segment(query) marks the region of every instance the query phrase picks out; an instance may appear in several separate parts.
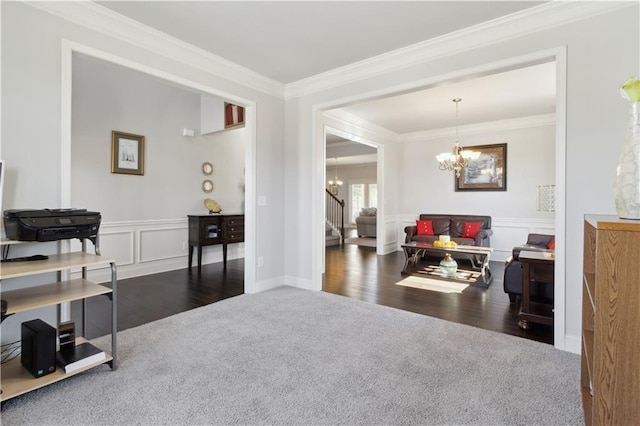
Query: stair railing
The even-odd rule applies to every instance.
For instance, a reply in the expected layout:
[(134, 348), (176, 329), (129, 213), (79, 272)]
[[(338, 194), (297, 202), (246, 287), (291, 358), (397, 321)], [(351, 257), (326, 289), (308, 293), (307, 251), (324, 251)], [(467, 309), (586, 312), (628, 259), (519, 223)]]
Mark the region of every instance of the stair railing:
[(345, 201), (339, 199), (334, 195), (326, 188), (326, 220), (331, 226), (339, 231), (341, 240), (341, 244), (344, 244), (345, 237), (344, 224), (344, 213)]

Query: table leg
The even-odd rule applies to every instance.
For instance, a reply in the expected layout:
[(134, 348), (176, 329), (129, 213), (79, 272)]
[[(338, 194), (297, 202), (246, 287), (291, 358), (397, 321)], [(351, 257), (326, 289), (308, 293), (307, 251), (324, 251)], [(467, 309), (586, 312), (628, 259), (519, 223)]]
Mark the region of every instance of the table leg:
[(190, 268), (192, 267), (193, 253), (194, 246), (190, 244), (189, 246), (188, 263), (188, 268)]
[[(522, 295), (521, 306), (520, 313), (530, 313), (530, 265), (524, 261), (522, 264)], [(530, 325), (527, 320), (522, 319), (518, 321), (519, 328), (526, 330), (530, 329)]]
[(202, 271), (201, 270), (202, 260), (202, 247), (200, 244), (198, 247), (198, 272)]

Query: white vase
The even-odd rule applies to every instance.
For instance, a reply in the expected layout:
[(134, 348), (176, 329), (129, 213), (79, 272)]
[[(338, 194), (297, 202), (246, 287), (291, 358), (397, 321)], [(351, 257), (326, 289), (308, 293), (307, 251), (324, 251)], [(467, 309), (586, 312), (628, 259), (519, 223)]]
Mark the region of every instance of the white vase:
[(628, 127), (625, 141), (616, 172), (616, 177), (614, 190), (615, 198), (615, 204), (618, 216), (625, 219), (635, 219), (640, 220), (640, 102), (634, 102), (630, 104)]

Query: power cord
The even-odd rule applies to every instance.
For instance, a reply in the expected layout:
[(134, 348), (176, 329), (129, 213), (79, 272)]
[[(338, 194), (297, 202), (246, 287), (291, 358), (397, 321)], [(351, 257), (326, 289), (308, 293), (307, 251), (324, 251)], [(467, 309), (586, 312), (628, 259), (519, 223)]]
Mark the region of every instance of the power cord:
[(21, 340), (2, 345), (1, 354), (1, 364), (4, 364), (20, 356), (21, 352)]

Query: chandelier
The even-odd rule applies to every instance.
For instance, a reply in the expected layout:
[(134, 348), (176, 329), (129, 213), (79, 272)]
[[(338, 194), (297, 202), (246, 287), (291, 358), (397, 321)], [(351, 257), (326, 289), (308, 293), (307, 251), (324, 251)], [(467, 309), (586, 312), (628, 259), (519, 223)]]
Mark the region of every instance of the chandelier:
[(329, 190), (332, 194), (337, 195), (339, 187), (344, 183), (342, 181), (338, 179), (338, 158), (335, 158), (335, 176), (334, 180), (328, 180)]
[(462, 98), (456, 98), (452, 100), (456, 105), (456, 111), (455, 144), (452, 153), (441, 153), (435, 156), (439, 164), (439, 169), (442, 171), (455, 171), (457, 179), (458, 177), (459, 179), (461, 170), (467, 166), (470, 162), (478, 159), (480, 154), (479, 152), (464, 150), (459, 146), (458, 127), (458, 105)]

